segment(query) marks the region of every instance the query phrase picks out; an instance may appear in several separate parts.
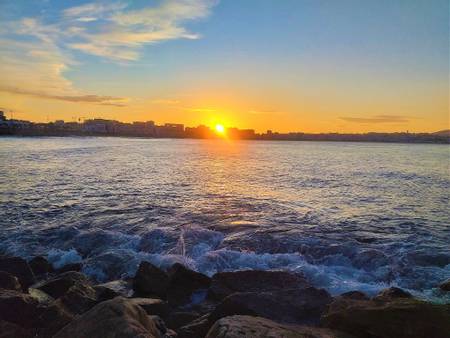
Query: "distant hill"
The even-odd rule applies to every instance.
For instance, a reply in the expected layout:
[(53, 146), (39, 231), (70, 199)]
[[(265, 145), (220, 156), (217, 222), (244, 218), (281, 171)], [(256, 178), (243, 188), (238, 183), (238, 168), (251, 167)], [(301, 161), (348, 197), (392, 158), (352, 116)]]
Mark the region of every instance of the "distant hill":
[(446, 129), (448, 130), (443, 130), (436, 132), (432, 133), (433, 135), (444, 136), (450, 137), (450, 129)]

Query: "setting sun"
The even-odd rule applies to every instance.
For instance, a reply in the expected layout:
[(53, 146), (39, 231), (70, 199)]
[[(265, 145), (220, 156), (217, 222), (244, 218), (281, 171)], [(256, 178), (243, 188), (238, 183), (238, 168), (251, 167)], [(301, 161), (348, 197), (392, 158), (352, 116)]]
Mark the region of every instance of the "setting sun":
[(215, 127), (215, 131), (219, 134), (223, 134), (225, 133), (225, 129), (223, 125), (219, 124), (218, 123)]

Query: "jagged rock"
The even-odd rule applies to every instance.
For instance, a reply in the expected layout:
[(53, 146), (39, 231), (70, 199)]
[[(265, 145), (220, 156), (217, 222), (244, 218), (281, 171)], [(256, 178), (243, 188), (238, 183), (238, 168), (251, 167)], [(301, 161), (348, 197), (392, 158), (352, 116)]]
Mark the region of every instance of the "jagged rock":
[(145, 310), (147, 314), (151, 315), (155, 315), (159, 316), (163, 318), (166, 318), (169, 313), (170, 309), (168, 304), (167, 302), (160, 299), (144, 298), (133, 298), (129, 300), (131, 301), (130, 302), (141, 307)]
[(88, 285), (79, 283), (76, 283), (66, 291), (59, 299), (69, 311), (75, 314), (81, 314), (87, 311), (97, 304), (96, 292), (93, 288)]
[(82, 269), (82, 263), (73, 263), (65, 265), (58, 269), (56, 269), (56, 273), (60, 274), (63, 273), (72, 271), (76, 272), (80, 272)]
[(178, 334), (178, 338), (194, 338), (205, 337), (209, 329), (213, 323), (210, 319), (210, 315), (205, 315), (193, 321), (188, 324), (183, 326), (176, 330), (177, 334)]
[(18, 278), (13, 275), (9, 273), (4, 271), (0, 271), (0, 288), (5, 289), (20, 291), (22, 290), (22, 288), (18, 279)]
[(439, 286), (442, 291), (450, 291), (450, 279), (448, 279)]
[(76, 284), (81, 285), (85, 285), (89, 286), (90, 282), (86, 276), (78, 272), (71, 271), (56, 276), (46, 281), (41, 282), (33, 286), (34, 288), (39, 289), (56, 299), (64, 295), (72, 286)]
[(200, 317), (200, 314), (196, 312), (180, 311), (175, 311), (171, 313), (170, 314), (165, 321), (168, 327), (172, 329), (177, 329), (195, 320)]
[(348, 299), (341, 297), (337, 297), (329, 306), (327, 311), (322, 317), (322, 324), (326, 327), (347, 332), (357, 337), (366, 338), (378, 337), (389, 338), (448, 338), (450, 330), (450, 304), (433, 304), (409, 298), (399, 298), (386, 301), (362, 300)]
[(2, 320), (10, 322), (26, 328), (31, 328), (34, 326), (34, 322), (39, 313), (39, 302), (29, 295), (17, 291), (11, 290), (0, 289), (0, 320)]
[(35, 335), (34, 334), (32, 330), (23, 328), (15, 324), (2, 320), (0, 320), (0, 338), (31, 338)]
[(378, 293), (373, 299), (373, 300), (382, 301), (388, 301), (400, 298), (413, 298), (413, 296), (408, 292), (396, 287), (392, 287), (385, 289)]
[(53, 267), (45, 258), (41, 256), (37, 256), (30, 260), (28, 263), (31, 269), (35, 275), (42, 275), (48, 273), (53, 272)]
[(35, 277), (28, 263), (23, 259), (18, 257), (14, 257), (0, 256), (0, 271), (4, 271), (9, 273), (17, 277), (21, 285), (23, 290), (26, 291), (35, 281)]
[(39, 316), (37, 320), (37, 325), (39, 328), (39, 337), (51, 337), (57, 332), (70, 322), (74, 317), (72, 313), (67, 309), (65, 307), (59, 299), (49, 306), (45, 308)]
[(150, 263), (145, 261), (142, 261), (134, 278), (133, 285), (133, 289), (137, 295), (148, 296), (155, 295), (162, 298), (166, 298), (167, 289), (169, 285), (169, 277), (166, 272), (162, 270)]
[(237, 315), (223, 318), (217, 321), (210, 329), (205, 338), (290, 338), (350, 338), (349, 335), (342, 333), (334, 332), (328, 329), (282, 324), (261, 317), (241, 316)]
[(30, 287), (28, 290), (28, 294), (35, 299), (42, 305), (50, 305), (55, 299), (46, 293), (41, 290)]
[(301, 275), (284, 271), (270, 271), (248, 270), (243, 271), (225, 272), (216, 273), (212, 278), (208, 296), (212, 298), (221, 300), (232, 293), (239, 292), (255, 292), (270, 291), (284, 289), (288, 289), (303, 288), (311, 285)]
[(96, 297), (99, 302), (112, 299), (120, 295), (119, 293), (112, 289), (102, 285), (97, 285), (92, 288), (96, 291)]
[(169, 337), (157, 327), (161, 324), (153, 319), (139, 306), (122, 297), (115, 298), (98, 304), (90, 310), (72, 321), (56, 334), (53, 338), (87, 338), (106, 338), (110, 337), (133, 338), (137, 337), (142, 338)]
[(347, 299), (364, 300), (369, 300), (369, 297), (365, 294), (363, 292), (357, 291), (350, 291), (340, 295), (340, 297), (347, 298)]
[(191, 297), (193, 293), (199, 290), (204, 290), (204, 295), (206, 295), (207, 290), (210, 286), (211, 280), (208, 276), (194, 271), (187, 268), (181, 264), (177, 263), (170, 268), (168, 272), (170, 279), (170, 283), (167, 292), (167, 297), (170, 304), (178, 305), (187, 303), (191, 301)]
[[(131, 297), (133, 294), (133, 279), (129, 278), (131, 279), (119, 280), (115, 280), (97, 285), (93, 288), (102, 287), (104, 287), (109, 289), (115, 292), (119, 295), (125, 297)], [(109, 294), (112, 295), (112, 293)]]
[(246, 315), (263, 317), (284, 323), (301, 324), (317, 324), (327, 305), (331, 303), (332, 298), (325, 290), (312, 287), (308, 287), (304, 289), (293, 289), (264, 292), (257, 292), (235, 293), (225, 298), (215, 309), (210, 316), (213, 322), (221, 318), (233, 315)]

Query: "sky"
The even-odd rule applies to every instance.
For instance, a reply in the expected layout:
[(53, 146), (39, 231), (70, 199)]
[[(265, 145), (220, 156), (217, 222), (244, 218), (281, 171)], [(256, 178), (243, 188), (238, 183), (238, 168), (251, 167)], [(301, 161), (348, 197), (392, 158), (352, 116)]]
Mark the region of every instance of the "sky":
[(43, 0), (0, 0), (0, 108), (10, 117), (40, 122), (57, 120), (76, 121), (91, 118), (117, 119), (124, 122), (153, 120), (157, 123), (183, 123), (188, 126), (222, 124), (228, 127), (251, 128), (261, 132), (269, 129), (282, 132), (296, 131), (311, 132), (394, 132), (398, 131), (431, 132), (450, 128), (449, 111), (449, 0), (123, 0), (119, 1)]

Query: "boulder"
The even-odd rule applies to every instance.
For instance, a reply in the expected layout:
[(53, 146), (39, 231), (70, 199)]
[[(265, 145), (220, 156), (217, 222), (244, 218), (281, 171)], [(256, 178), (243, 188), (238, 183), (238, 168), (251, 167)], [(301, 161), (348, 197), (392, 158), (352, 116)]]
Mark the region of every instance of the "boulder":
[(51, 337), (57, 332), (70, 322), (74, 317), (72, 313), (67, 309), (65, 307), (59, 299), (49, 306), (45, 307), (37, 319), (37, 326), (39, 327), (38, 331), (39, 331), (38, 337)]
[(310, 324), (315, 325), (319, 323), (321, 315), (325, 310), (327, 305), (331, 303), (332, 297), (325, 290), (312, 287), (308, 287), (304, 289), (292, 289), (262, 292), (257, 292), (235, 293), (225, 298), (215, 309), (210, 316), (213, 322), (221, 318), (233, 315), (246, 315), (264, 317), (281, 323), (304, 324)]
[(39, 302), (29, 295), (17, 291), (11, 290), (0, 289), (0, 320), (2, 320), (10, 322), (26, 328), (33, 328), (36, 317), (40, 314)]
[(357, 291), (350, 291), (340, 295), (340, 297), (347, 298), (347, 299), (364, 300), (369, 300), (369, 297), (365, 294), (363, 292)]
[(23, 290), (26, 291), (35, 281), (35, 277), (28, 263), (24, 259), (17, 257), (0, 256), (0, 271), (4, 271), (9, 273), (17, 277), (21, 285)]
[(408, 292), (396, 287), (391, 287), (380, 291), (374, 298), (373, 296), (373, 300), (380, 301), (390, 301), (395, 299), (404, 298), (413, 298), (413, 296)]
[(31, 269), (35, 275), (41, 275), (53, 272), (53, 267), (45, 258), (41, 256), (37, 256), (30, 260), (28, 263)]
[(210, 318), (211, 317), (207, 314), (183, 326), (176, 330), (177, 334), (178, 334), (178, 338), (196, 338), (205, 337), (209, 329), (213, 323)]
[(442, 291), (450, 291), (450, 279), (448, 279), (439, 286)]
[(411, 298), (399, 298), (387, 301), (363, 300), (359, 300), (337, 297), (329, 306), (327, 311), (322, 317), (322, 322), (323, 326), (333, 329), (340, 330), (352, 334), (356, 337), (367, 338), (377, 337), (390, 338), (448, 338), (450, 330), (450, 304), (434, 304), (421, 301)]
[(53, 338), (83, 338), (87, 337), (92, 338), (112, 338), (116, 337), (127, 338), (150, 338), (169, 337), (158, 328), (159, 322), (155, 321), (152, 317), (148, 316), (144, 310), (139, 306), (122, 297), (115, 298), (98, 304), (90, 310), (72, 321), (56, 334)]
[(58, 269), (56, 269), (56, 273), (60, 274), (63, 273), (71, 271), (80, 272), (82, 269), (82, 263), (71, 263), (66, 265), (65, 265)]
[(133, 283), (133, 289), (136, 294), (142, 296), (150, 296), (155, 295), (162, 298), (166, 298), (167, 289), (169, 285), (169, 277), (166, 272), (162, 270), (150, 263), (145, 261), (142, 261), (134, 278)]
[(172, 329), (177, 329), (195, 320), (200, 317), (200, 314), (196, 312), (184, 311), (175, 311), (171, 313), (170, 314), (165, 321), (168, 327)]
[(17, 325), (6, 321), (0, 320), (0, 338), (31, 338), (35, 335), (31, 329), (26, 329), (21, 327)]
[(220, 300), (233, 293), (238, 292), (255, 292), (270, 291), (284, 289), (292, 289), (310, 286), (309, 284), (300, 274), (283, 271), (271, 271), (243, 270), (245, 271), (223, 272), (217, 273), (212, 277), (211, 284), (208, 295), (209, 297)]
[(34, 288), (39, 289), (56, 299), (64, 295), (70, 288), (76, 284), (89, 286), (90, 282), (86, 276), (78, 272), (71, 271), (56, 276), (46, 281), (41, 282), (33, 286)]
[(9, 273), (4, 271), (0, 271), (0, 288), (5, 289), (20, 291), (22, 290), (22, 288), (18, 279), (18, 278), (13, 275)]
[(144, 298), (133, 298), (129, 300), (131, 301), (130, 302), (143, 308), (147, 314), (151, 315), (155, 315), (160, 317), (165, 318), (168, 316), (170, 310), (169, 306), (167, 302), (160, 299)]
[(181, 264), (177, 263), (170, 268), (168, 272), (170, 280), (169, 286), (167, 292), (167, 298), (170, 304), (179, 305), (188, 303), (194, 300), (192, 297), (195, 291), (204, 291), (202, 296), (202, 292), (197, 292), (200, 298), (201, 298), (205, 298), (206, 294), (212, 280), (207, 276), (189, 269)]
[(118, 296), (120, 296), (120, 293), (108, 287), (101, 285), (97, 285), (92, 288), (95, 290), (96, 294), (96, 299), (100, 302), (112, 299)]
[(220, 319), (216, 322), (207, 333), (206, 338), (267, 338), (351, 338), (347, 334), (335, 332), (328, 329), (302, 326), (281, 324), (261, 317), (241, 316), (231, 316)]
[(86, 284), (76, 283), (65, 292), (59, 299), (64, 306), (71, 312), (75, 314), (81, 314), (87, 311), (97, 304), (96, 292), (93, 288)]

